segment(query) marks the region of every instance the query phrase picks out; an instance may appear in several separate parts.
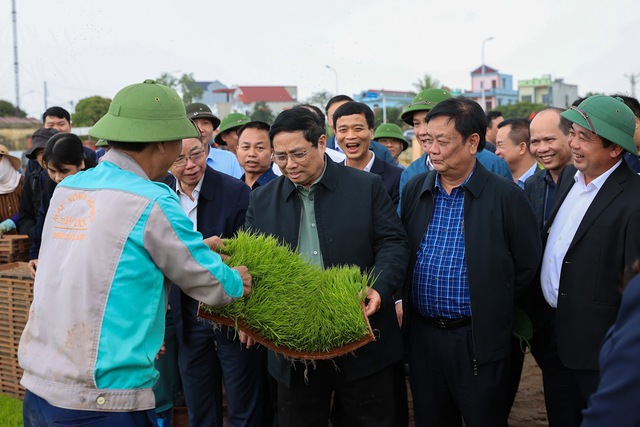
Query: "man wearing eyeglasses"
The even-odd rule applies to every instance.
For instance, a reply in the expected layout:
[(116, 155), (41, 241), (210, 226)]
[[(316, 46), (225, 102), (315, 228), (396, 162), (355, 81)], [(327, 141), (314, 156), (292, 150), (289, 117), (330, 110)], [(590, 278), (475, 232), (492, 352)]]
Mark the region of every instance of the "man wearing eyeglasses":
[(634, 143), (635, 119), (633, 112), (619, 99), (597, 94), (560, 114), (572, 123), (569, 135), (569, 143), (573, 158), (573, 166), (567, 166), (559, 177), (554, 207), (549, 220), (543, 229), (543, 238), (546, 242), (540, 276), (544, 300), (532, 314), (537, 327), (538, 352), (543, 351), (542, 367), (548, 418), (551, 426), (578, 426), (582, 420), (581, 412), (586, 406), (589, 396), (596, 390), (599, 378), (598, 361), (600, 347), (607, 331), (614, 322), (619, 308), (623, 283), (629, 278), (632, 264), (640, 258), (640, 177), (631, 171), (623, 159), (625, 151), (637, 155), (637, 150)]
[[(223, 377), (227, 395), (229, 426), (260, 426), (262, 422), (261, 371), (261, 348), (251, 349), (243, 348), (233, 329), (226, 326), (214, 328), (207, 322), (203, 322), (196, 317), (198, 302), (184, 293), (176, 286), (172, 285), (169, 300), (178, 342), (178, 363), (189, 414), (189, 425), (200, 426), (222, 426), (222, 381)], [(189, 138), (182, 141), (182, 151), (170, 169), (176, 180), (173, 186), (179, 197), (181, 207), (193, 223), (194, 230), (199, 231), (210, 246), (216, 247), (221, 243), (220, 238), (232, 237), (244, 223), (246, 210), (248, 206), (250, 189), (241, 181), (211, 168), (206, 164), (206, 154), (203, 141), (197, 138)]]
[[(312, 367), (290, 361), (269, 351), (268, 371), (278, 382), (278, 419), (280, 426), (325, 425), (329, 422), (331, 403), (333, 398), (333, 424), (353, 426), (392, 426), (396, 425), (394, 372), (395, 364), (402, 359), (403, 349), (392, 296), (405, 276), (408, 253), (406, 237), (392, 203), (379, 176), (336, 164), (325, 155), (326, 136), (314, 113), (304, 108), (294, 108), (281, 113), (272, 125), (269, 135), (274, 151), (274, 158), (284, 176), (252, 191), (245, 227), (259, 232), (275, 236), (298, 251), (310, 262), (323, 268), (341, 265), (358, 265), (362, 270), (371, 271), (377, 278), (367, 295), (366, 313), (378, 338), (349, 355), (331, 360), (316, 361)], [(336, 212), (340, 212), (340, 218), (336, 221)]]

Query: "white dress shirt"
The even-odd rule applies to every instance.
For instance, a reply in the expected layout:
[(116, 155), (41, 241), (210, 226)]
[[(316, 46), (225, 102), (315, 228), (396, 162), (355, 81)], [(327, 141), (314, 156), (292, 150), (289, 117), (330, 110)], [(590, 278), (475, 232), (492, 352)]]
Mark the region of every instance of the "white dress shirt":
[(602, 186), (614, 170), (622, 163), (620, 159), (614, 166), (585, 186), (584, 176), (581, 171), (577, 171), (574, 177), (575, 182), (559, 209), (549, 230), (549, 234), (544, 253), (541, 271), (541, 284), (544, 297), (551, 307), (557, 308), (559, 285), (563, 262), (569, 247), (589, 207), (597, 195)]
[(179, 197), (181, 207), (193, 224), (193, 230), (197, 232), (197, 209), (199, 196), (203, 182), (204, 178), (204, 173), (202, 177), (192, 192), (193, 201), (189, 196), (183, 192), (181, 188), (180, 181), (176, 180), (176, 185), (177, 193)]

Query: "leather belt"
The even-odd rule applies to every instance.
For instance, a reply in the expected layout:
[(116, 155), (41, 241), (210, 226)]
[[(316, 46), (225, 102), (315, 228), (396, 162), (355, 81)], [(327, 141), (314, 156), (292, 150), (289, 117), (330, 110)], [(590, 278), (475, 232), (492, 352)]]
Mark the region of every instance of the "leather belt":
[(443, 329), (456, 329), (471, 324), (471, 317), (465, 317), (456, 319), (438, 318), (425, 318), (428, 322), (437, 327)]

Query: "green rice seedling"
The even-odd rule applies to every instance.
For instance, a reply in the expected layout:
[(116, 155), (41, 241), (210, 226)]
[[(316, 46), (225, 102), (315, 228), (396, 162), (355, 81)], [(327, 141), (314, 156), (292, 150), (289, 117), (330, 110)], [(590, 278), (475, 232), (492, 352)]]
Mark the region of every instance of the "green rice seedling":
[(307, 262), (301, 255), (282, 245), (273, 237), (242, 232), (234, 238), (227, 240), (221, 252), (230, 256), (225, 262), (231, 266), (247, 265), (253, 279), (252, 291), (249, 296), (225, 307), (202, 307), (205, 313), (230, 319), (237, 325), (240, 321), (259, 333), (262, 338), (276, 347), (302, 353), (327, 353), (364, 339), (372, 333), (362, 310), (362, 304), (372, 277), (362, 273), (357, 266), (341, 266), (324, 270)]

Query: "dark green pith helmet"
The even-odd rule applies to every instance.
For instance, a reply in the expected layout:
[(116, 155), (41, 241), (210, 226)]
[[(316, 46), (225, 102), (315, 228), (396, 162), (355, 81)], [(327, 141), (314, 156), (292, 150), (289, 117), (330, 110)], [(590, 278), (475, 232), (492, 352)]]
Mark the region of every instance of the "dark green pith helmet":
[(218, 133), (214, 139), (217, 144), (222, 145), (227, 145), (221, 138), (221, 134), (231, 129), (238, 128), (242, 126), (250, 121), (249, 117), (241, 113), (230, 113), (224, 117), (221, 123), (219, 128)]
[(409, 146), (408, 142), (404, 136), (402, 130), (398, 125), (391, 123), (383, 123), (375, 130), (374, 134), (374, 138), (377, 142), (381, 138), (390, 138), (395, 139), (401, 142), (403, 147), (402, 151), (406, 150)]
[(452, 97), (451, 93), (444, 89), (431, 88), (422, 91), (414, 98), (412, 102), (402, 113), (401, 118), (404, 122), (413, 127), (413, 112), (418, 111), (430, 110), (438, 103), (444, 100)]
[(193, 122), (187, 118), (184, 105), (176, 91), (166, 86), (156, 83), (152, 80), (145, 80), (144, 83), (133, 84), (122, 89), (116, 94), (110, 105), (108, 113), (104, 116), (90, 129), (89, 134), (96, 139), (104, 139), (111, 141), (137, 143), (147, 143), (179, 140), (185, 138), (197, 138), (199, 133)]

